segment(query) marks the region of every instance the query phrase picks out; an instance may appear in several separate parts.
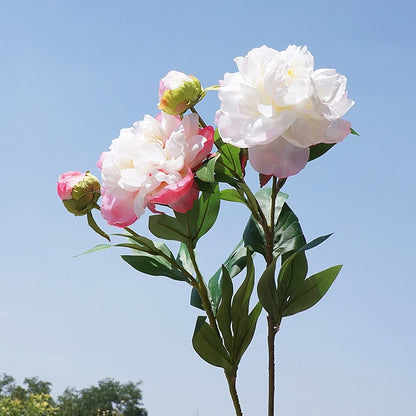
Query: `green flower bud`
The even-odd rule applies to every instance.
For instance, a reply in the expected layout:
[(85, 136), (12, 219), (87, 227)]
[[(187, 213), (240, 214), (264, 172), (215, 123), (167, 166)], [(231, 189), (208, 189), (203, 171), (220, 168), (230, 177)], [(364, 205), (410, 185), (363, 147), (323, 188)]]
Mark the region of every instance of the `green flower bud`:
[(60, 175), (57, 189), (59, 197), (61, 198), (66, 209), (73, 214), (77, 216), (85, 215), (95, 207), (100, 196), (100, 184), (97, 178), (88, 171), (85, 174), (83, 173), (71, 171), (64, 174)]
[(167, 113), (173, 115), (180, 115), (182, 114), (197, 103), (204, 97), (205, 93), (202, 88), (200, 82), (196, 77), (176, 71), (171, 71), (160, 81), (159, 88), (159, 101), (158, 108)]

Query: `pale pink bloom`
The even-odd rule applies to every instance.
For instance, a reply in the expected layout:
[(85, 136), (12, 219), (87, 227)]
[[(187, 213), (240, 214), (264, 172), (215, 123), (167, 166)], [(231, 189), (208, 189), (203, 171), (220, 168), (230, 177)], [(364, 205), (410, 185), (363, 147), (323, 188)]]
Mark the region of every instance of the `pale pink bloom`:
[(109, 151), (102, 154), (97, 166), (102, 170), (102, 204), (101, 211), (104, 218), (112, 225), (123, 227), (131, 224), (144, 213), (146, 206), (155, 211), (155, 204), (167, 205), (179, 212), (185, 212), (192, 208), (193, 202), (198, 196), (198, 191), (194, 183), (194, 175), (193, 170), (199, 166), (210, 153), (213, 143), (213, 127), (199, 128), (199, 120), (196, 114), (186, 115), (182, 121), (179, 117), (161, 113), (156, 119), (146, 114), (143, 120), (135, 123), (132, 127), (121, 130), (119, 137), (113, 140)]
[(226, 73), (220, 84), (219, 95), (221, 106), (216, 116), (219, 132), (224, 142), (229, 143), (241, 148), (248, 148), (249, 159), (254, 169), (263, 174), (284, 178), (295, 174), (304, 168), (309, 158), (309, 146), (320, 143), (337, 143), (350, 133), (350, 123), (341, 118), (355, 102), (347, 98), (346, 85), (346, 77), (337, 73), (334, 69), (322, 69), (314, 70), (314, 60), (307, 48), (290, 45), (286, 50), (280, 52), (265, 46), (253, 49), (244, 57), (235, 58), (238, 69), (237, 73)]

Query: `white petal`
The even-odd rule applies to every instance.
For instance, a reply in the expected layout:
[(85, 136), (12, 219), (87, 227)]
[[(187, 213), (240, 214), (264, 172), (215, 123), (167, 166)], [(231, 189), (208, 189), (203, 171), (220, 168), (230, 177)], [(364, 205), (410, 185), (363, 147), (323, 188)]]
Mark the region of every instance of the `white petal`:
[(309, 158), (309, 148), (300, 148), (291, 144), (282, 138), (281, 137), (268, 144), (249, 148), (249, 160), (254, 169), (260, 173), (267, 175), (273, 175), (280, 178), (285, 178), (296, 174), (306, 166)]
[(351, 131), (351, 126), (350, 122), (342, 119), (338, 119), (331, 123), (330, 127), (326, 130), (325, 139), (323, 142), (328, 143), (336, 143), (342, 141)]

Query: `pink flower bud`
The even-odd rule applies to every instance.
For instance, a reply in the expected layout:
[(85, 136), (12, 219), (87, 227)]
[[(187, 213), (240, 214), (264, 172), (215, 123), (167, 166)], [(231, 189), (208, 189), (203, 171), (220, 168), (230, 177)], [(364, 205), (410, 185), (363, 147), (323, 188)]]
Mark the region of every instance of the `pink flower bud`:
[(59, 176), (57, 190), (58, 195), (62, 200), (67, 210), (77, 216), (81, 216), (87, 214), (87, 212), (94, 208), (100, 196), (100, 184), (97, 178), (89, 173), (89, 170), (85, 173), (70, 171)]
[(202, 99), (205, 94), (202, 89), (200, 82), (197, 78), (191, 75), (187, 75), (181, 72), (175, 71), (171, 71), (160, 81), (159, 88), (159, 101), (158, 108), (166, 113), (173, 115), (178, 115), (182, 114)]

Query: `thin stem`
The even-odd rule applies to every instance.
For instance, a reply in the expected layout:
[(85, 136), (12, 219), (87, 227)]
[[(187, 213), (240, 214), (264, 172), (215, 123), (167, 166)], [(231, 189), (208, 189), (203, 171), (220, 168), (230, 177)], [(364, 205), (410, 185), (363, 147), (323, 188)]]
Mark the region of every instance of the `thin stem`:
[[(267, 316), (268, 330), (268, 334), (267, 338), (268, 344), (268, 354), (269, 358), (268, 363), (268, 378), (269, 382), (268, 391), (268, 416), (274, 416), (275, 402), (275, 337), (279, 329), (280, 322), (275, 322), (273, 318), (269, 315)], [(273, 261), (273, 252), (275, 225), (276, 220), (275, 215), (275, 204), (278, 193), (285, 183), (287, 179), (285, 178), (276, 180), (278, 179), (273, 176), (273, 180), (271, 196), (271, 204), (270, 225), (267, 226), (267, 230), (265, 233), (265, 238), (266, 242), (265, 247), (266, 261), (268, 267)]]
[[(208, 294), (208, 292), (201, 273), (200, 272), (196, 259), (193, 248), (191, 243), (189, 243), (188, 248), (193, 266), (196, 274), (196, 285), (194, 286), (198, 293), (201, 298), (202, 304), (205, 311), (207, 315), (209, 322), (211, 326), (214, 330), (219, 340), (223, 345), (223, 340), (219, 329), (217, 323)], [(232, 399), (236, 414), (236, 416), (243, 416), (242, 411), (238, 395), (236, 388), (237, 369), (235, 369), (235, 373), (232, 374), (224, 370), (228, 385), (230, 394)]]
[(224, 370), (225, 375), (227, 379), (230, 394), (232, 398), (236, 414), (236, 416), (243, 416), (239, 399), (236, 388), (236, 375), (230, 374), (226, 371)]
[(268, 338), (267, 336), (268, 344), (268, 351), (269, 355), (268, 368), (269, 387), (268, 394), (268, 416), (274, 416), (275, 400), (275, 337), (280, 327), (276, 325), (270, 315), (267, 317), (268, 327)]

